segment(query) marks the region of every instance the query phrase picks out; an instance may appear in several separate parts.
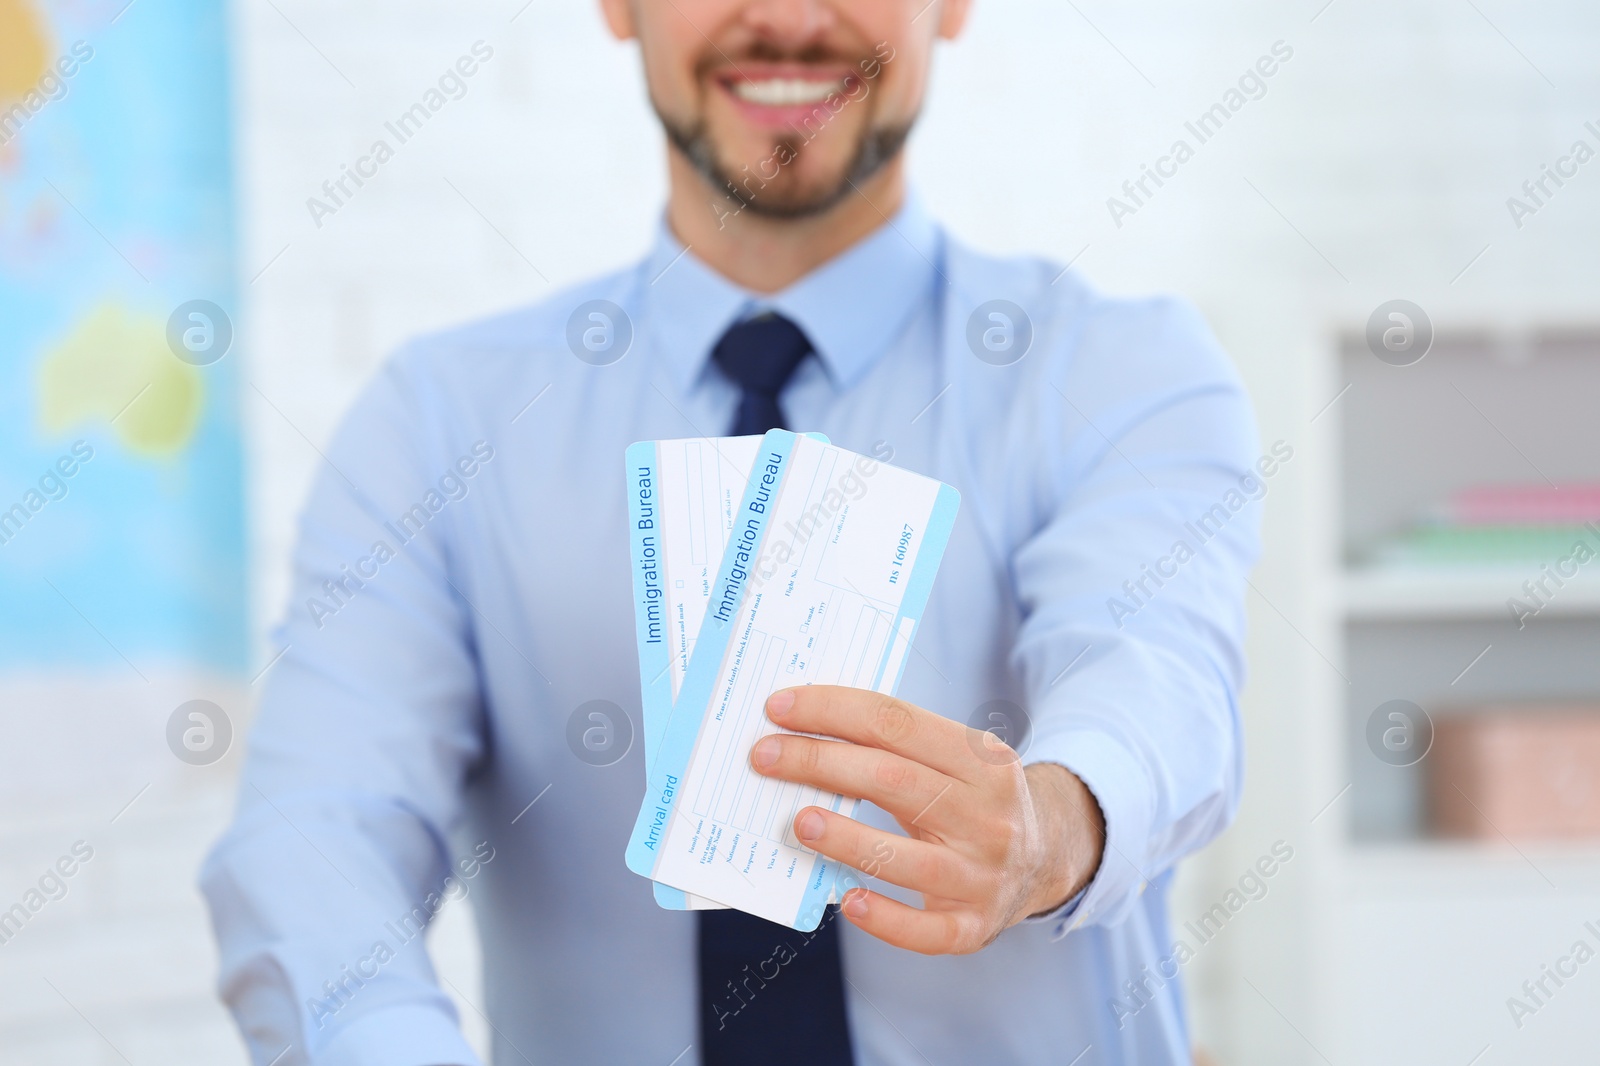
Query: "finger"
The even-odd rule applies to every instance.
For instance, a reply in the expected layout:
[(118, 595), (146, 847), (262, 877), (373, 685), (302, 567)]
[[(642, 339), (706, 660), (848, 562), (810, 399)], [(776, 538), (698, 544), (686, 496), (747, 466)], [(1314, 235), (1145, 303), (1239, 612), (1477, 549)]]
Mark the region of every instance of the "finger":
[(837, 686), (814, 685), (782, 690), (767, 699), (768, 718), (785, 728), (801, 732), (818, 733), (893, 752), (953, 777), (966, 780), (982, 769), (968, 743), (966, 726), (895, 698), (867, 690)]
[(951, 954), (968, 954), (982, 948), (988, 941), (982, 930), (982, 918), (973, 910), (925, 910), (916, 908), (863, 888), (857, 888), (845, 894), (841, 911), (846, 918), (864, 931), (892, 945), (928, 955)]
[(929, 895), (952, 900), (976, 900), (980, 894), (978, 880), (968, 863), (950, 848), (874, 829), (857, 821), (819, 807), (807, 807), (795, 818), (795, 834), (804, 845), (871, 878), (876, 878)]
[[(873, 802), (902, 821), (938, 831), (951, 826), (968, 787), (897, 754), (855, 744), (785, 733), (772, 733), (758, 741), (752, 748), (750, 762), (758, 773)], [(958, 789), (956, 796), (946, 795)]]

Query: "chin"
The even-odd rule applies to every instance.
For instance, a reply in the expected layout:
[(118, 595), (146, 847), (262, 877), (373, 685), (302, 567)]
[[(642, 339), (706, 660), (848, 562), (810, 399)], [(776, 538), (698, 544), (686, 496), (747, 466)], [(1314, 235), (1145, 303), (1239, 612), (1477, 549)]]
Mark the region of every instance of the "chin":
[(804, 158), (778, 168), (723, 164), (719, 169), (726, 178), (729, 193), (754, 214), (778, 217), (799, 217), (824, 211), (852, 192), (848, 177), (850, 159)]
[(713, 188), (735, 200), (753, 214), (787, 219), (823, 213), (867, 182), (886, 163), (897, 155), (903, 145), (911, 124), (874, 129), (864, 119), (834, 120), (834, 124), (807, 137), (805, 130), (790, 130), (791, 136), (775, 134), (771, 129), (753, 129), (736, 115), (713, 113), (709, 121), (683, 123), (671, 120), (657, 109), (669, 138)]

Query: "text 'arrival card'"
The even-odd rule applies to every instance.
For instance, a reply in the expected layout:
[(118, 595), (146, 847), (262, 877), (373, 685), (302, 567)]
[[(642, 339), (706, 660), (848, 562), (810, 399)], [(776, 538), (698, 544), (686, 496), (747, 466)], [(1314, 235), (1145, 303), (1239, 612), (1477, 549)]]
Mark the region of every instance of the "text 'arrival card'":
[(773, 429), (759, 443), (677, 697), (653, 753), (647, 750), (648, 789), (626, 852), (628, 868), (672, 888), (718, 901), (798, 930), (813, 930), (837, 895), (838, 865), (800, 845), (791, 828), (796, 812), (811, 804), (852, 815), (857, 801), (756, 775), (748, 766), (748, 753), (759, 737), (779, 730), (764, 714), (765, 699), (777, 689), (806, 684), (836, 684), (892, 693), (898, 684), (958, 508), (958, 493), (947, 485), (807, 437)]

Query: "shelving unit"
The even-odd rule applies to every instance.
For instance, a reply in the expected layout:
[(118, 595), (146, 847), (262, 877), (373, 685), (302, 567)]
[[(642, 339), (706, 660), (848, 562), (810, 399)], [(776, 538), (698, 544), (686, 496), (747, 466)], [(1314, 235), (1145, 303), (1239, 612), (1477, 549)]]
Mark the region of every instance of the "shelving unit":
[[(1347, 569), (1342, 576), (1341, 603), (1344, 618), (1354, 621), (1413, 619), (1515, 618), (1506, 601), (1515, 595), (1523, 598), (1522, 583), (1538, 575), (1527, 568), (1496, 565), (1492, 567)], [(1584, 568), (1553, 595), (1537, 617), (1600, 617), (1600, 565), (1591, 564), (1593, 568)]]
[(1410, 526), (1456, 491), (1481, 483), (1600, 483), (1600, 331), (1570, 330), (1504, 340), (1487, 331), (1441, 332), (1428, 356), (1409, 367), (1378, 361), (1355, 331), (1329, 353), (1337, 389), (1349, 385), (1328, 428), (1334, 459), (1318, 506), (1337, 531), (1321, 552), (1324, 615), (1316, 623), (1336, 671), (1308, 702), (1321, 720), (1308, 777), (1331, 796), (1346, 786), (1318, 824), (1319, 881), (1309, 901), (1313, 922), (1308, 938), (1317, 979), (1315, 1038), (1335, 1061), (1368, 1063), (1473, 1062), (1477, 1064), (1562, 1061), (1562, 1051), (1591, 1042), (1595, 984), (1519, 1031), (1504, 1002), (1600, 918), (1600, 841), (1457, 841), (1430, 838), (1423, 812), (1428, 759), (1406, 768), (1383, 763), (1366, 746), (1366, 719), (1388, 699), (1412, 700), (1436, 720), (1474, 705), (1600, 701), (1600, 557), (1582, 567), (1522, 626), (1508, 604), (1549, 560), (1483, 565), (1369, 565), (1374, 545)]
[(1508, 895), (1539, 892), (1546, 876), (1562, 888), (1581, 887), (1588, 891), (1600, 891), (1600, 842), (1490, 844), (1429, 840), (1409, 841), (1395, 845), (1367, 844), (1351, 852), (1349, 871), (1358, 898), (1452, 896), (1503, 898)]

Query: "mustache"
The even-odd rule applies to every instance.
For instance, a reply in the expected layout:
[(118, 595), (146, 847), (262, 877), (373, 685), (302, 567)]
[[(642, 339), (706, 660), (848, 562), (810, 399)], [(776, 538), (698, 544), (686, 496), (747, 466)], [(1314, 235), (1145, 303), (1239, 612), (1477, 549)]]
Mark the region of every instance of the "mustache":
[(860, 62), (874, 58), (874, 54), (870, 49), (846, 50), (821, 42), (814, 43), (798, 48), (790, 48), (774, 42), (758, 40), (735, 52), (730, 52), (715, 48), (696, 64), (697, 74), (704, 75), (729, 65), (736, 67), (740, 61), (794, 63), (808, 65), (839, 65), (857, 69)]

